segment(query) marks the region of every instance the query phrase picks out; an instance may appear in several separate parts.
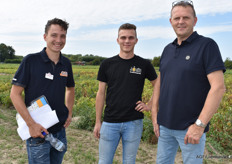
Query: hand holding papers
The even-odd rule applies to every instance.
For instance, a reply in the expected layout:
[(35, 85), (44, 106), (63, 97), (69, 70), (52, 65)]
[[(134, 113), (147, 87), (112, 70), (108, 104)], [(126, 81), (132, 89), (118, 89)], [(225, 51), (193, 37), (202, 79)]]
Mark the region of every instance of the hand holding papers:
[[(43, 126), (46, 129), (54, 125), (59, 122), (58, 118), (55, 111), (53, 111), (47, 102), (45, 96), (42, 96), (32, 102), (30, 107), (27, 108), (31, 116), (34, 120), (36, 122)], [(29, 131), (29, 129), (27, 125), (18, 112), (16, 115), (16, 118), (18, 125), (17, 131), (22, 140), (25, 140), (31, 137)]]

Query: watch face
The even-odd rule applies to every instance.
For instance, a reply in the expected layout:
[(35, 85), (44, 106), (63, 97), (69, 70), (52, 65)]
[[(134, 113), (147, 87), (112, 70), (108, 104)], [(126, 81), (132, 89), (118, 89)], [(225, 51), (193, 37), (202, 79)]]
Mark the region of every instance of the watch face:
[(198, 119), (196, 122), (197, 125), (200, 125), (201, 123), (200, 119), (199, 121)]
[(205, 125), (200, 121), (202, 120), (197, 119), (195, 123), (196, 125), (204, 128), (207, 126)]

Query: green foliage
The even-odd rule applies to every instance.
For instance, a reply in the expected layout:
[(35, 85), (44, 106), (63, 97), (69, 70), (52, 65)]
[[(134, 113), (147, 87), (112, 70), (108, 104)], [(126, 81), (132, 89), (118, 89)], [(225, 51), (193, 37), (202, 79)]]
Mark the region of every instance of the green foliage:
[[(79, 118), (75, 126), (76, 128), (85, 129), (92, 131), (95, 123), (95, 99), (98, 88), (97, 73), (100, 66), (81, 66), (73, 65), (73, 69), (75, 84), (75, 102), (73, 110), (73, 117)], [(225, 94), (223, 98), (217, 113), (213, 117), (211, 120), (210, 130), (207, 134), (207, 140), (213, 144), (221, 152), (226, 151), (231, 154), (232, 146), (232, 88), (232, 70), (227, 70), (224, 76), (225, 78), (225, 84), (227, 89)], [(0, 64), (0, 104), (6, 106), (12, 106), (12, 104), (9, 97), (11, 85), (11, 81), (15, 72), (19, 66), (18, 64)], [(144, 120), (144, 129), (143, 133), (142, 140), (154, 143), (153, 141), (155, 137), (152, 125), (150, 112), (146, 112)], [(143, 101), (147, 102), (149, 101), (153, 91), (152, 87), (149, 81), (146, 79), (145, 83), (143, 95)], [(158, 68), (155, 69), (158, 71)]]
[(22, 60), (20, 59), (5, 59), (5, 61), (3, 62), (8, 63), (21, 63)]
[(91, 60), (91, 65), (100, 65), (101, 61), (101, 59), (99, 58), (94, 59), (92, 62)]
[(160, 58), (162, 57), (158, 56), (160, 57), (154, 57), (152, 61), (152, 65), (156, 67), (159, 67), (160, 65)]
[(153, 131), (153, 127), (151, 119), (150, 119), (147, 117), (145, 117), (143, 121), (143, 131), (142, 140), (144, 141), (151, 142), (152, 140), (153, 135), (154, 137)]
[(71, 55), (63, 54), (65, 56), (74, 64), (75, 64), (80, 61), (82, 61), (83, 63), (83, 61), (88, 65), (100, 65), (101, 62), (105, 59), (107, 58), (103, 57), (97, 56), (91, 54), (89, 55), (87, 54), (83, 56), (80, 54), (75, 55)]
[(232, 70), (227, 70), (227, 71), (224, 76), (225, 78), (226, 93), (225, 93), (219, 108), (216, 114), (215, 113), (212, 119), (211, 118), (210, 130), (207, 134), (208, 137), (213, 141), (220, 143), (220, 146), (227, 150), (232, 150), (232, 114), (231, 116), (232, 110)]
[(232, 60), (231, 62), (230, 58), (226, 58), (225, 62), (224, 63), (224, 64), (227, 70), (228, 69), (232, 69)]
[(15, 50), (10, 46), (8, 46), (3, 43), (1, 43), (0, 46), (0, 62), (4, 62), (6, 58), (7, 59), (14, 59), (15, 57)]
[(98, 89), (98, 82), (96, 79), (97, 74), (98, 70), (98, 66), (75, 66), (77, 65), (73, 66), (74, 77), (76, 86), (75, 89), (75, 104), (73, 110), (73, 117), (78, 116), (79, 118), (78, 122), (74, 125), (78, 128), (81, 129), (92, 130), (94, 126), (95, 122), (95, 117), (96, 113), (95, 108), (95, 101), (96, 93)]
[(0, 103), (5, 106), (8, 107), (12, 106), (13, 104), (12, 103), (9, 94), (10, 96), (10, 90), (3, 92), (0, 94)]
[(75, 126), (80, 129), (93, 130), (93, 129), (95, 122), (95, 117), (96, 113), (95, 108), (95, 100), (94, 98), (82, 97), (78, 99), (76, 104), (75, 105), (73, 110), (74, 114), (73, 115), (74, 117), (77, 116), (79, 117), (79, 119)]
[[(11, 101), (10, 96), (11, 82), (10, 84), (12, 77), (13, 76), (8, 74), (2, 73), (0, 73), (0, 104), (5, 106), (8, 107), (12, 106), (12, 102)], [(1, 71), (1, 67), (0, 69)]]

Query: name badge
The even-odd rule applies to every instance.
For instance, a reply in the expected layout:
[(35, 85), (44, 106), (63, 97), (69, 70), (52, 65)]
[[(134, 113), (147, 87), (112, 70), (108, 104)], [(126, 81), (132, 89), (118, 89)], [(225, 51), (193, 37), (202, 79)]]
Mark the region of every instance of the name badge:
[(53, 80), (54, 76), (54, 74), (53, 76), (50, 72), (45, 74), (45, 78), (48, 79)]

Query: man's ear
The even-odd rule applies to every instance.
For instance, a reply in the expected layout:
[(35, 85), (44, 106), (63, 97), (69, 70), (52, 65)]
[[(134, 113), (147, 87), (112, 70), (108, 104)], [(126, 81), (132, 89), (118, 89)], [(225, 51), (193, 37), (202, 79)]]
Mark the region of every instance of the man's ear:
[(46, 42), (46, 39), (47, 35), (45, 34), (44, 33), (43, 37)]
[(194, 27), (196, 24), (198, 19), (197, 18), (196, 16), (194, 19)]

